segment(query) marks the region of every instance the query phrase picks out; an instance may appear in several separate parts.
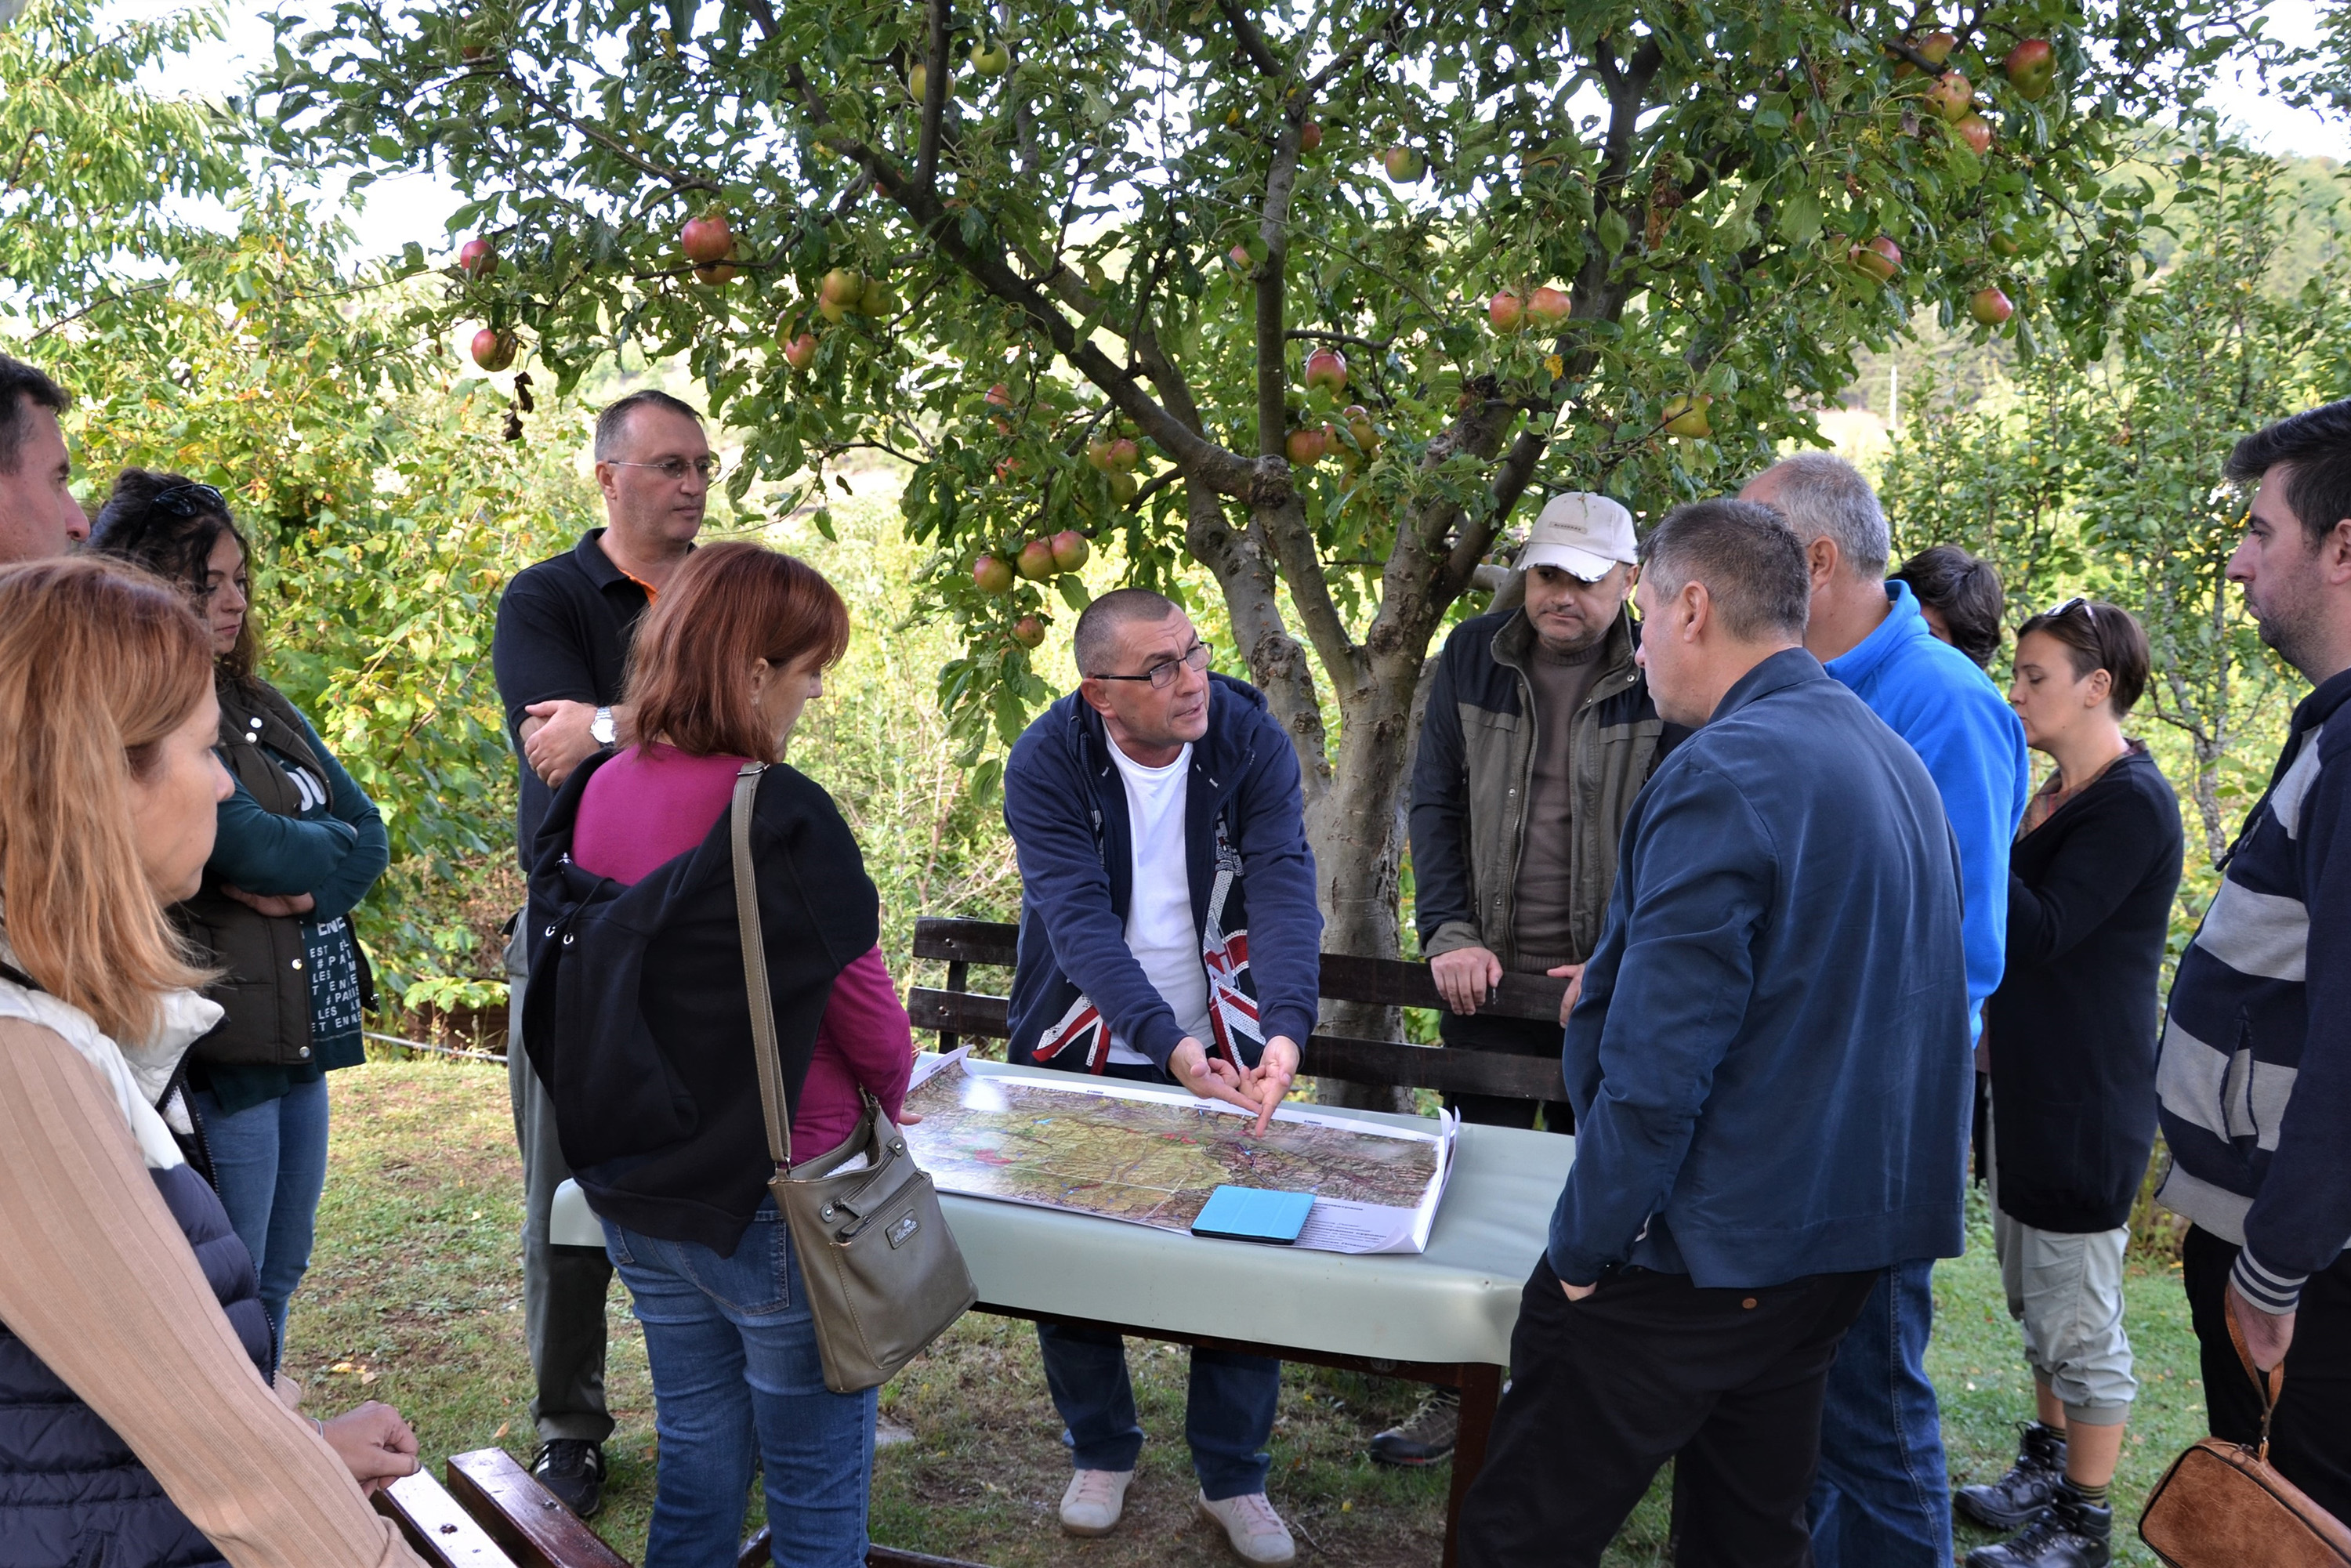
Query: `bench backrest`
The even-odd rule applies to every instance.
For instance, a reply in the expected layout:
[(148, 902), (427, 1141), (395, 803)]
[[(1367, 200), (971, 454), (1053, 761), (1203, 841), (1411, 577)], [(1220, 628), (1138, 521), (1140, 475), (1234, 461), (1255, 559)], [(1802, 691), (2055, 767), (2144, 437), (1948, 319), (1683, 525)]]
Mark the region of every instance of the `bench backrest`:
[[(1557, 1060), (1488, 1052), (1447, 1051), (1397, 1040), (1374, 1040), (1318, 1032), (1301, 1045), (1301, 1074), (1366, 1084), (1537, 1100), (1561, 1100), (1564, 1092)], [(916, 923), (914, 955), (947, 964), (946, 988), (915, 988), (909, 994), (908, 1008), (916, 1028), (938, 1030), (941, 1050), (954, 1050), (961, 1037), (1006, 1038), (1008, 998), (969, 988), (971, 966), (1011, 967), (1017, 959), (1018, 927), (1006, 923), (923, 916)], [(1319, 994), (1325, 1000), (1374, 1006), (1437, 1008), (1442, 1005), (1426, 964), (1325, 953), (1322, 955)], [(1507, 975), (1483, 1012), (1511, 1019), (1556, 1019), (1566, 982), (1541, 977)]]

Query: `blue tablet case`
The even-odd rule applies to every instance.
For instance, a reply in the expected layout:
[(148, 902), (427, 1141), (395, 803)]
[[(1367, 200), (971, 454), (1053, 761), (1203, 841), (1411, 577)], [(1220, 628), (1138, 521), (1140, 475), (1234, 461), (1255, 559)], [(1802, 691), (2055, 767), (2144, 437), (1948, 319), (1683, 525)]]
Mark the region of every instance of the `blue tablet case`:
[(1217, 1186), (1191, 1227), (1193, 1235), (1285, 1245), (1297, 1241), (1314, 1202), (1313, 1194), (1222, 1186)]

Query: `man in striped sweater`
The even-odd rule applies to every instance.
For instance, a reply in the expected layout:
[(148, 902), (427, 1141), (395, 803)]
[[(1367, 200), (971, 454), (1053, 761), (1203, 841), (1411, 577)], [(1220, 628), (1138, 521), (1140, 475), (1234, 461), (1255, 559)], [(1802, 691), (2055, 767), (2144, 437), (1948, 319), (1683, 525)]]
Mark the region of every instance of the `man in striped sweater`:
[(2193, 1222), (2184, 1245), (2184, 1280), (2199, 1339), (2211, 1431), (2249, 1443), (2260, 1429), (2259, 1396), (2230, 1343), (2231, 1317), (2262, 1369), (2287, 1363), (2283, 1396), (2272, 1428), (2272, 1462), (2325, 1509), (2351, 1520), (2351, 400), (2279, 422), (2239, 442), (2228, 463), (2228, 477), (2252, 489), (2246, 533), (2228, 564), (2267, 643), (2315, 686), (2297, 708), (2271, 785), (2225, 860), (2225, 877), (2176, 974), (2160, 1050), (2161, 1128), (2174, 1158), (2158, 1199)]

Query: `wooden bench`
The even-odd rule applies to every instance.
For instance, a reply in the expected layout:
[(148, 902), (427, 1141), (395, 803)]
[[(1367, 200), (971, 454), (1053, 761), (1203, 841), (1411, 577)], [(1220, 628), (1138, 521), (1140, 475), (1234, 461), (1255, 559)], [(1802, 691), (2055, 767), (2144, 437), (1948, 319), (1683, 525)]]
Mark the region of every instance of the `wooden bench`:
[[(1396, 1040), (1364, 1039), (1318, 1032), (1301, 1043), (1301, 1074), (1366, 1085), (1544, 1101), (1565, 1098), (1558, 1060), (1480, 1051), (1448, 1051)], [(946, 988), (913, 988), (906, 1005), (915, 1028), (938, 1031), (941, 1051), (955, 1050), (963, 1038), (1006, 1039), (1009, 998), (970, 989), (970, 969), (974, 965), (1010, 968), (1016, 961), (1018, 927), (1009, 924), (926, 916), (916, 921), (914, 956), (947, 964)], [(1438, 1008), (1442, 1005), (1426, 964), (1322, 954), (1319, 994), (1325, 1000), (1378, 1008)], [(1507, 975), (1481, 1012), (1510, 1019), (1556, 1020), (1566, 981), (1541, 977)]]
[[(1564, 1099), (1559, 1060), (1450, 1050), (1318, 1032), (1301, 1043), (1301, 1074), (1363, 1085), (1542, 1101)], [(906, 1005), (915, 1028), (936, 1030), (941, 1052), (956, 1050), (965, 1037), (1005, 1039), (1008, 1029), (1008, 998), (970, 989), (971, 967), (1013, 967), (1017, 958), (1018, 927), (1009, 924), (926, 916), (916, 921), (914, 957), (946, 963), (946, 988), (913, 988)], [(1452, 1466), (1443, 1557), (1445, 1568), (1456, 1563), (1458, 1522), (1464, 1498), (1483, 1463), (1504, 1369), (1486, 1364), (1384, 1361), (1313, 1352), (1281, 1351), (1286, 1359), (1454, 1387), (1461, 1396), (1460, 1420)], [(1322, 954), (1318, 993), (1322, 999), (1376, 1009), (1442, 1006), (1426, 964)], [(1509, 974), (1482, 1011), (1513, 1019), (1557, 1020), (1566, 981)], [(1278, 1353), (1270, 1347), (1118, 1324), (1085, 1324), (1138, 1337), (1209, 1347)], [(977, 1309), (1036, 1319), (1040, 1314), (981, 1302)]]

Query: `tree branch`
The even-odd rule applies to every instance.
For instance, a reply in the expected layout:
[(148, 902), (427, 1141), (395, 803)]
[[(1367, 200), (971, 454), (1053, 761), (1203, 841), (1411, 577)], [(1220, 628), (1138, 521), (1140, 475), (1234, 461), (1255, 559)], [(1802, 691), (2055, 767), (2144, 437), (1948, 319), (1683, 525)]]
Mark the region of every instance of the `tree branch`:
[(1251, 17), (1243, 10), (1238, 0), (1219, 0), (1220, 8), (1233, 30), (1241, 50), (1262, 75), (1278, 79), (1286, 74), (1286, 68)]
[(1298, 170), (1302, 107), (1297, 107), (1285, 118), (1268, 173), (1259, 233), (1268, 253), (1257, 278), (1256, 308), (1259, 447), (1261, 455), (1273, 456), (1282, 453), (1286, 432), (1287, 365), (1284, 329), (1289, 212)]
[(945, 108), (951, 83), (949, 45), (951, 23), (950, 0), (926, 0), (930, 28), (928, 61), (915, 173), (916, 185), (927, 193), (934, 193)]

